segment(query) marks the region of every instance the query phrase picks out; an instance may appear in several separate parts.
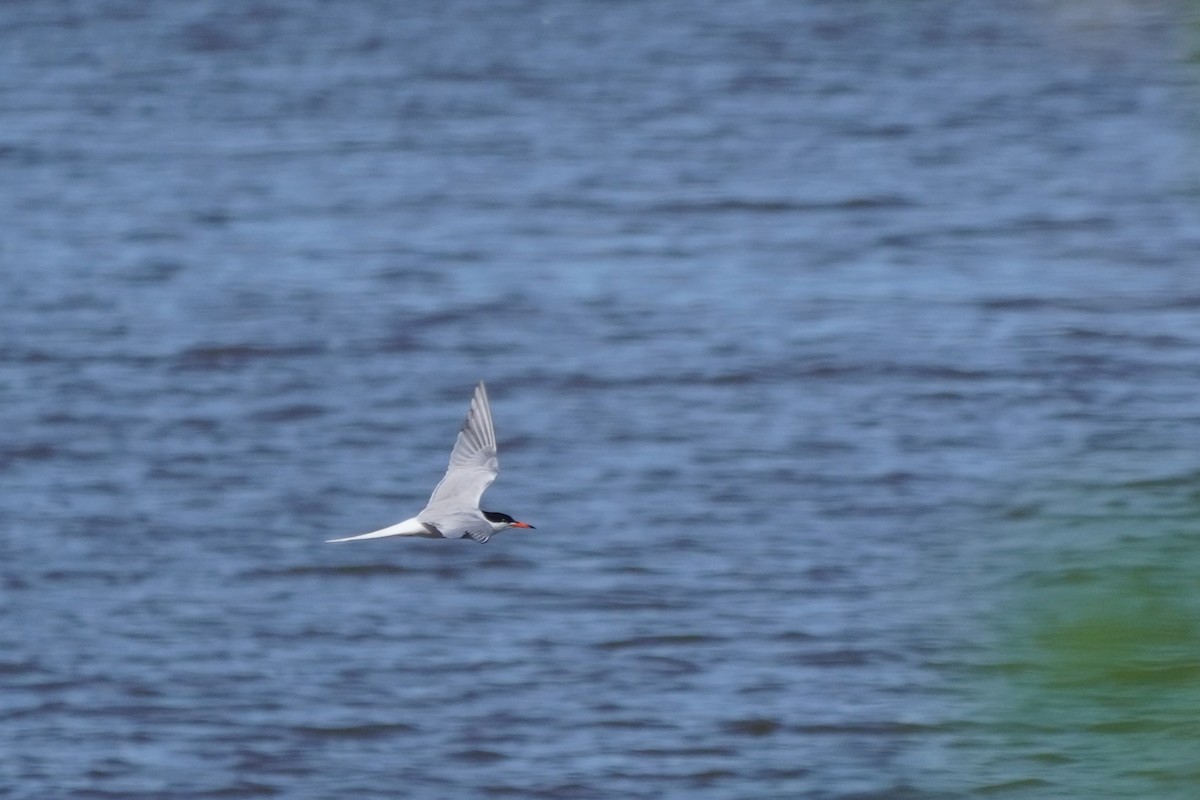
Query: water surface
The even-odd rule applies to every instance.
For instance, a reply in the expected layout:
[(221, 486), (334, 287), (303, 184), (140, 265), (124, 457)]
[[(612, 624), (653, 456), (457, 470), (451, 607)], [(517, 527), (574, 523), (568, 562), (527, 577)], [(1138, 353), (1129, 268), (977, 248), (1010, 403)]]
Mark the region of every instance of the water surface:
[[(358, 797), (737, 798), (1196, 797), (1197, 603), (1200, 305), (1190, 27), (1177, 4), (986, 2), (496, 3), (459, 0), (413, 11), (383, 2), (8, 4), (0, 13), (0, 399), (5, 410), (0, 501), (0, 796), (13, 798)], [(489, 381), (504, 466), (487, 505), (537, 525), (487, 543), (410, 541), (322, 544), (410, 516), (437, 481), (477, 379)]]

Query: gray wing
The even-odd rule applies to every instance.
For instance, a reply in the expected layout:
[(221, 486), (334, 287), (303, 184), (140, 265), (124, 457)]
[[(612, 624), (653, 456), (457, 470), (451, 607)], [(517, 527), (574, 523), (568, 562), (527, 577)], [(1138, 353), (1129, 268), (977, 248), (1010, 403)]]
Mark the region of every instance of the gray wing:
[(494, 532), (491, 526), (483, 517), (476, 514), (460, 514), (449, 517), (445, 517), (440, 520), (439, 529), (444, 538), (451, 539), (470, 538), (481, 543), (486, 543)]
[(482, 380), (476, 387), (469, 411), (451, 454), (447, 472), (434, 490), (424, 510), (418, 515), (419, 519), (431, 521), (442, 530), (442, 520), (467, 512), (472, 512), (491, 534), (491, 529), (478, 513), (481, 496), (498, 474), (497, 444), (486, 390)]

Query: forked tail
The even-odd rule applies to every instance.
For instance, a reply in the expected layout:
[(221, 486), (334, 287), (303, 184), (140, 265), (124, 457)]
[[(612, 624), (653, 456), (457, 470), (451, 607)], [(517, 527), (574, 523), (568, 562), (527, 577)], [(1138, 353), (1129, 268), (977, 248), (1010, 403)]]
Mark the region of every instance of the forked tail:
[(354, 536), (325, 540), (330, 543), (400, 536), (417, 536), (432, 537), (437, 535), (415, 517), (376, 531)]

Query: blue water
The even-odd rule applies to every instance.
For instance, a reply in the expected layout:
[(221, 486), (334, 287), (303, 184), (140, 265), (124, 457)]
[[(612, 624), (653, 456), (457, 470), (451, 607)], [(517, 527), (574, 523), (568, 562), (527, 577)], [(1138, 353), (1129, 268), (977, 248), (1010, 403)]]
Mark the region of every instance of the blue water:
[[(0, 576), (0, 798), (53, 798), (984, 798), (1197, 797), (1200, 688), (1200, 238), (1192, 19), (1179, 3), (893, 0), (720, 3), (61, 2), (0, 5)], [(484, 505), (537, 525), (488, 542), (396, 540), (324, 545), (415, 514), (440, 476), (476, 380), (489, 383), (503, 468)]]

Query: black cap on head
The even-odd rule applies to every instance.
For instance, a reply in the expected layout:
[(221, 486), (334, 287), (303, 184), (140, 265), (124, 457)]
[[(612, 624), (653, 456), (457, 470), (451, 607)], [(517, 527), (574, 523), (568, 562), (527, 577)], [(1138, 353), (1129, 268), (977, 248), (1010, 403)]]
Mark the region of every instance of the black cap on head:
[(485, 518), (494, 525), (506, 525), (510, 527), (532, 529), (535, 527), (524, 522), (518, 521), (506, 514), (498, 512), (485, 511), (481, 511)]

